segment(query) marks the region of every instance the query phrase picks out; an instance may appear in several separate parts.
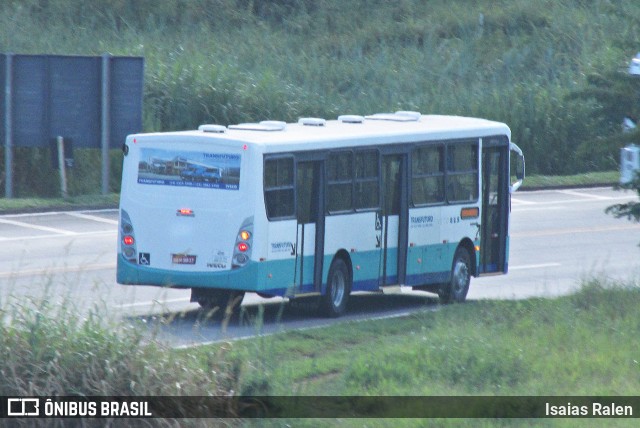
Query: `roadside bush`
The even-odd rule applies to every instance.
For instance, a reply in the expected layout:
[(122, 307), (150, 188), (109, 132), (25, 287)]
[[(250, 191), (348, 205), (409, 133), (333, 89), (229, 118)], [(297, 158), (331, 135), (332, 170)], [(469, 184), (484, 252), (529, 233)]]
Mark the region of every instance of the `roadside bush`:
[(53, 304), (44, 299), (40, 301), (17, 302), (12, 300), (3, 302), (0, 308), (0, 347), (0, 395), (5, 396), (191, 396), (228, 395), (238, 389), (239, 361), (226, 361), (224, 346), (203, 362), (186, 352), (178, 353), (143, 335), (146, 330), (124, 322), (109, 321), (103, 310), (95, 307), (82, 316), (66, 302)]

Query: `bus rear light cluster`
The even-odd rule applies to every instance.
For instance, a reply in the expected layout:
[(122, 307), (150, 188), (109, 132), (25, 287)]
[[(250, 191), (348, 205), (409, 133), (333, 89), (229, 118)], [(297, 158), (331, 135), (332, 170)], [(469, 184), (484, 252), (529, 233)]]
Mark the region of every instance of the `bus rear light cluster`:
[(237, 269), (245, 266), (249, 261), (251, 257), (251, 253), (253, 233), (253, 216), (244, 220), (237, 235), (232, 260), (232, 269)]
[(120, 246), (122, 255), (131, 263), (137, 263), (137, 251), (133, 225), (127, 212), (121, 209), (120, 226), (120, 237), (121, 235)]

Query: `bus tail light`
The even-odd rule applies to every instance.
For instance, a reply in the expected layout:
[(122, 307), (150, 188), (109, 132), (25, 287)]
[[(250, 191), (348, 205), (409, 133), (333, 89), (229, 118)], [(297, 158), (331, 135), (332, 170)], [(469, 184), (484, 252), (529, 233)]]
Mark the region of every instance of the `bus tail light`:
[(251, 254), (253, 234), (253, 216), (244, 220), (237, 235), (232, 258), (232, 269), (237, 269), (245, 266), (251, 260)]
[(192, 209), (188, 208), (182, 208), (177, 210), (176, 215), (179, 216), (194, 217), (195, 215), (194, 211)]
[(133, 225), (128, 214), (125, 210), (121, 210), (120, 224), (120, 228), (119, 232), (121, 237), (120, 242), (121, 252), (127, 261), (133, 263), (137, 263), (137, 254), (136, 243)]

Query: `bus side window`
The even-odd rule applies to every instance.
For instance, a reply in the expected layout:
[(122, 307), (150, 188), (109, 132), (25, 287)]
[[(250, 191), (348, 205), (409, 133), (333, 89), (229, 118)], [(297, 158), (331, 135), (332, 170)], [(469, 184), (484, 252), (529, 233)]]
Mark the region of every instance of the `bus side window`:
[(424, 146), (414, 149), (412, 156), (412, 199), (414, 206), (442, 203), (444, 200), (444, 146)]
[(447, 198), (449, 202), (469, 202), (478, 200), (478, 144), (474, 142), (469, 144), (453, 144), (448, 147), (447, 166)]
[(295, 213), (294, 196), (294, 167), (293, 158), (276, 158), (274, 159), (266, 159), (264, 169), (264, 192), (267, 215), (270, 220), (281, 218), (289, 218), (293, 217)]
[(355, 163), (356, 161), (355, 172), (355, 209), (373, 209), (379, 207), (379, 155), (377, 151), (356, 152)]
[(330, 154), (327, 164), (328, 193), (327, 198), (327, 208), (330, 213), (337, 212), (351, 211), (353, 208), (353, 154), (349, 151)]

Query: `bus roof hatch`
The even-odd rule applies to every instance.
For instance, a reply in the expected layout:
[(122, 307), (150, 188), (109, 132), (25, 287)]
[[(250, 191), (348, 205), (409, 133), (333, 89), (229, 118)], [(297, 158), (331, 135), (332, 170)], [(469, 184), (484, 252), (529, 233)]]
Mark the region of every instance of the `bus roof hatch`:
[(364, 118), (371, 120), (384, 120), (400, 122), (408, 122), (419, 121), (421, 117), (421, 113), (412, 111), (399, 111), (395, 113), (380, 113), (372, 115), (367, 116)]
[(286, 127), (286, 122), (278, 121), (274, 121), (269, 120), (265, 121), (262, 121), (258, 123), (243, 123), (235, 125), (230, 125), (229, 129), (239, 130), (260, 131), (283, 131)]

